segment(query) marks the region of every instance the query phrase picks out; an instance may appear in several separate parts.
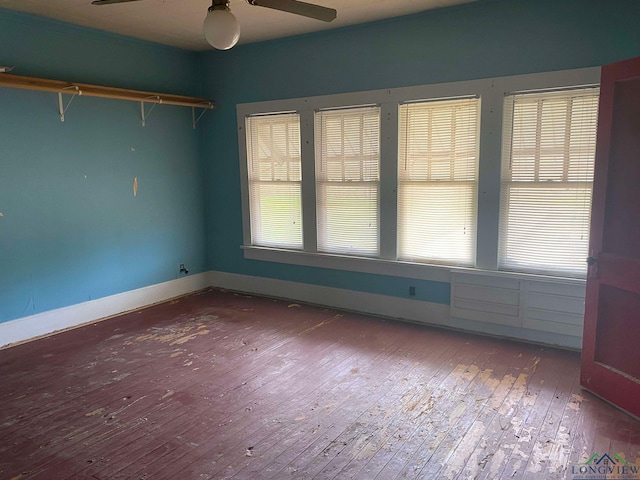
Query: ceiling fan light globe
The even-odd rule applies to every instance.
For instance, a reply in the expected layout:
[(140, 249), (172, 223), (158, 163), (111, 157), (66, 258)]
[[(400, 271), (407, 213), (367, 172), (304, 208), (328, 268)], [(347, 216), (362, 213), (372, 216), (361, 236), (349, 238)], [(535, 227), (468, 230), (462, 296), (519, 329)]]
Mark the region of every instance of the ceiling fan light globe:
[(227, 50), (233, 47), (238, 41), (240, 34), (240, 26), (235, 16), (228, 9), (217, 9), (208, 12), (203, 24), (204, 35), (208, 43), (216, 49), (221, 50)]

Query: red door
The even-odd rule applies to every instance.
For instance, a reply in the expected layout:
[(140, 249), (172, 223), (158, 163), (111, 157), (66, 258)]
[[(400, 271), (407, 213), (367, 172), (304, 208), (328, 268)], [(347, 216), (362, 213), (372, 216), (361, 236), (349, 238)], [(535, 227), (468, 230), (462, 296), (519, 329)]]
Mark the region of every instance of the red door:
[(590, 240), (590, 252), (586, 299), (582, 359), (581, 384), (588, 390), (635, 416), (640, 418), (640, 57), (603, 67), (602, 72)]

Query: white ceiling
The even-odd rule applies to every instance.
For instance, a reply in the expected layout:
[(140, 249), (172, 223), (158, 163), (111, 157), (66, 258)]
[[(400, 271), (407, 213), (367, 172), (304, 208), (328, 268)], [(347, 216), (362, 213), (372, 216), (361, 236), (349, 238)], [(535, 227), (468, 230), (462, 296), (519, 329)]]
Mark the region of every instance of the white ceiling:
[[(145, 0), (133, 2), (98, 6), (91, 5), (91, 0), (0, 0), (0, 7), (34, 14), (83, 26), (195, 51), (210, 49), (202, 34), (202, 24), (211, 0)], [(338, 12), (337, 19), (330, 23), (323, 22), (283, 12), (252, 6), (243, 0), (231, 0), (230, 7), (241, 26), (240, 44), (249, 43), (357, 24), (420, 12), (431, 9), (472, 2), (477, 0), (304, 0), (310, 3), (335, 8)]]

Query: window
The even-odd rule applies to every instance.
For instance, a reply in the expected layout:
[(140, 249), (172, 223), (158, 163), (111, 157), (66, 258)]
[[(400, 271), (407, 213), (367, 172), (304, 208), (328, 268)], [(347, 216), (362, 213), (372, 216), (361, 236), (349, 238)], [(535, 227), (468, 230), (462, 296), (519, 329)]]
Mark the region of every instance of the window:
[(398, 190), (398, 257), (403, 260), (473, 266), (475, 259), (478, 164), (479, 100), (474, 98), (404, 104), (400, 106), (399, 121)]
[(598, 97), (599, 91), (596, 87), (577, 90), (509, 95), (505, 101), (505, 129), (503, 151), (500, 222), (499, 269), (572, 276), (583, 276), (586, 272), (586, 259), (588, 250), (590, 215), (596, 136)]
[(541, 274), (572, 278), (571, 283), (582, 284), (586, 268), (597, 115), (599, 67), (406, 87), (246, 103), (236, 105), (241, 177), (243, 253), (245, 259), (450, 283), (452, 269), (468, 268), (494, 272), (497, 277)]
[(324, 252), (366, 256), (377, 256), (379, 251), (379, 204), (380, 126), (380, 107), (360, 107), (335, 110), (320, 111), (315, 114), (316, 137), (316, 194), (318, 251)]
[(246, 121), (247, 141), (247, 153), (252, 245), (299, 249), (303, 247), (302, 232), (300, 128), (299, 115), (294, 113), (268, 115), (248, 117)]

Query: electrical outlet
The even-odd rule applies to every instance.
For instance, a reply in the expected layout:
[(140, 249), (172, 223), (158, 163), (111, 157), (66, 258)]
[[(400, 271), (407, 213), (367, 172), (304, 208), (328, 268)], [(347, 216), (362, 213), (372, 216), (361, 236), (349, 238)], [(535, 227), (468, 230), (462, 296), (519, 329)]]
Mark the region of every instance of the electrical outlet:
[(180, 264), (179, 266), (180, 272), (184, 271), (185, 270), (185, 266), (184, 264)]
[(409, 286), (409, 294), (410, 296), (414, 296), (416, 295), (416, 291), (415, 286)]
[(185, 275), (189, 273), (189, 271), (185, 266), (185, 264), (181, 264), (180, 263), (179, 268), (180, 273), (184, 273)]

